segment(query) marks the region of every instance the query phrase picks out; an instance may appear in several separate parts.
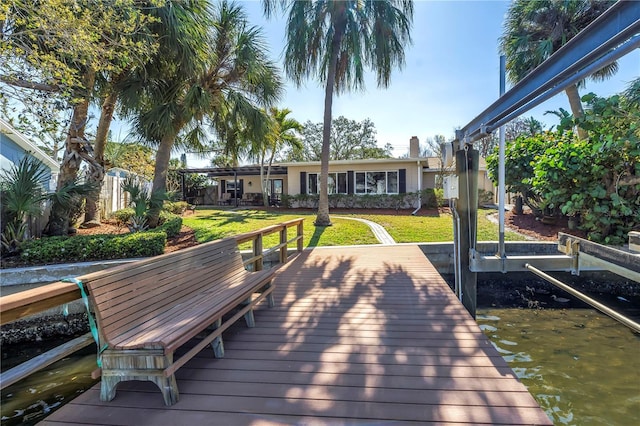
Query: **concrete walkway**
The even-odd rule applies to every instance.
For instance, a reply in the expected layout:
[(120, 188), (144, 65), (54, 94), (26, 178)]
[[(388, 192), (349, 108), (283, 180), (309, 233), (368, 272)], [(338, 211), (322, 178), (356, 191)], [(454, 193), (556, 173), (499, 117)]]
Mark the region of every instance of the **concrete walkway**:
[(335, 218), (358, 221), (364, 223), (370, 227), (375, 236), (381, 244), (396, 244), (395, 240), (391, 236), (384, 227), (376, 223), (369, 220), (359, 218), (336, 216), (334, 216)]

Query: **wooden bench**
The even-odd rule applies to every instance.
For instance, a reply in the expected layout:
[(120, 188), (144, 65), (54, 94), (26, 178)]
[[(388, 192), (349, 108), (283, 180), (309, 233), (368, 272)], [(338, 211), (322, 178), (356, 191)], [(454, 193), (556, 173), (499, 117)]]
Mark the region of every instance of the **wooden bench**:
[[(274, 304), (271, 284), (273, 270), (250, 272), (245, 269), (235, 239), (224, 239), (80, 277), (88, 291), (88, 298), (95, 313), (100, 345), (102, 367), (101, 398), (105, 402), (114, 399), (118, 382), (133, 380), (146, 380), (154, 382), (160, 388), (166, 405), (178, 402), (179, 394), (174, 372), (209, 344), (217, 358), (224, 356), (222, 332), (244, 315), (248, 327), (254, 327), (253, 307), (266, 297), (270, 307)], [(175, 350), (197, 336), (203, 336), (202, 341), (174, 361)]]

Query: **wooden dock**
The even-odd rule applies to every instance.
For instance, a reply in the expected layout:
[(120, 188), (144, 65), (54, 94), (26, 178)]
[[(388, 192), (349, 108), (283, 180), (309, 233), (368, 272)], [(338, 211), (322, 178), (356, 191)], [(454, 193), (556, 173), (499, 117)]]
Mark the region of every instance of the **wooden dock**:
[(214, 359), (211, 350), (204, 350), (176, 373), (181, 400), (172, 407), (165, 407), (156, 385), (144, 382), (129, 382), (120, 385), (115, 399), (107, 404), (99, 401), (99, 386), (94, 387), (49, 416), (42, 424), (159, 425), (307, 425), (474, 424), (553, 424), (510, 369), (416, 245), (322, 248), (305, 252), (281, 269), (276, 278), (276, 308), (260, 307), (256, 313), (256, 327), (248, 330), (241, 321), (225, 335), (225, 359)]

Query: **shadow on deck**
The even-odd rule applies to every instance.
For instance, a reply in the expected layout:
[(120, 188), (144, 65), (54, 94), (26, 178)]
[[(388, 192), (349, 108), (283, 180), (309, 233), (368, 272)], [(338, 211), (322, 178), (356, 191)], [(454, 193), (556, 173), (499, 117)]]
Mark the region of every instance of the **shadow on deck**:
[(93, 388), (47, 418), (42, 424), (176, 425), (363, 424), (437, 423), (442, 424), (551, 424), (549, 419), (519, 381), (417, 246), (326, 248), (307, 251), (281, 269), (276, 278), (276, 308), (260, 307), (256, 312), (256, 328), (246, 329), (241, 321), (225, 335), (225, 359), (214, 359), (211, 351), (205, 350), (178, 371), (177, 378), (181, 396), (179, 403), (165, 408), (159, 391), (150, 383), (128, 382), (120, 385), (116, 398), (108, 403), (99, 402), (99, 385)]

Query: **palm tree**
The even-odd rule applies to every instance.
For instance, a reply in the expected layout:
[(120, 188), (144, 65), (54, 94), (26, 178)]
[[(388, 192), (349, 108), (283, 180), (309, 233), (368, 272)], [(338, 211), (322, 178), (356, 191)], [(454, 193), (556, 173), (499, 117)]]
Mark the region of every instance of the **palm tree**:
[[(586, 0), (514, 0), (509, 8), (504, 25), (504, 31), (500, 41), (500, 50), (506, 57), (506, 67), (509, 80), (513, 83), (517, 83), (587, 26), (613, 4), (616, 0), (604, 0), (600, 1)], [(583, 109), (577, 85), (573, 84), (565, 89), (573, 115), (577, 119), (583, 115)], [(590, 77), (595, 80), (604, 80), (616, 73), (618, 69), (618, 64), (614, 62), (595, 73)], [(582, 130), (578, 129), (580, 137), (583, 138), (587, 135)]]
[[(141, 11), (149, 20), (146, 26), (147, 31), (134, 34), (136, 43), (150, 46), (146, 56), (140, 55), (136, 62), (132, 62), (125, 68), (113, 73), (99, 73), (99, 84), (100, 90), (101, 112), (95, 136), (93, 157), (95, 162), (90, 165), (89, 172), (89, 180), (94, 182), (99, 189), (103, 184), (105, 166), (105, 152), (108, 141), (109, 128), (113, 118), (117, 103), (124, 96), (124, 102), (132, 101), (125, 96), (136, 96), (129, 90), (131, 85), (135, 86), (139, 73), (146, 69), (146, 64), (153, 59), (148, 55), (152, 55), (156, 50), (152, 47), (161, 41), (163, 48), (163, 53), (170, 52), (179, 59), (188, 59), (199, 54), (200, 47), (193, 43), (191, 30), (206, 12), (206, 2), (199, 0), (186, 1), (176, 0), (169, 0), (154, 8), (144, 4), (137, 5)], [(85, 225), (92, 222), (100, 223), (99, 194), (95, 193), (87, 197), (85, 209)]]
[(393, 67), (404, 65), (404, 47), (411, 42), (410, 36), (413, 14), (413, 1), (407, 0), (303, 1), (263, 0), (265, 15), (270, 16), (279, 7), (288, 11), (287, 34), (287, 44), (285, 54), (285, 71), (299, 87), (307, 77), (314, 76), (325, 84), (325, 94), (321, 164), (320, 193), (316, 226), (331, 226), (328, 201), (328, 176), (332, 114), (333, 94), (364, 87), (364, 71), (366, 65), (376, 72), (378, 87), (388, 87)]
[[(193, 22), (190, 41), (200, 48), (197, 54), (190, 57), (184, 57), (162, 45), (158, 56), (153, 66), (147, 68), (131, 92), (139, 94), (140, 103), (127, 103), (127, 109), (135, 130), (143, 139), (158, 144), (152, 191), (160, 193), (166, 192), (166, 180), (172, 149), (178, 144), (203, 147), (206, 134), (203, 124), (208, 123), (214, 132), (228, 134), (229, 127), (224, 123), (241, 123), (244, 129), (263, 129), (267, 122), (261, 110), (273, 104), (280, 97), (282, 85), (277, 68), (267, 57), (265, 44), (260, 29), (248, 25), (246, 14), (240, 6), (223, 0), (212, 8), (210, 17), (203, 13), (199, 21)], [(160, 209), (152, 209), (149, 213), (149, 226), (156, 227)]]
[[(260, 165), (260, 177), (263, 199), (265, 207), (269, 207), (268, 190), (268, 184), (270, 179), (271, 167), (276, 156), (284, 147), (291, 147), (295, 149), (303, 149), (303, 145), (296, 133), (301, 131), (303, 126), (296, 119), (286, 117), (292, 112), (288, 109), (279, 109), (273, 106), (268, 112), (270, 120), (270, 124), (267, 135), (256, 142), (252, 148), (253, 154), (257, 158)], [(266, 177), (264, 174), (266, 162)]]

